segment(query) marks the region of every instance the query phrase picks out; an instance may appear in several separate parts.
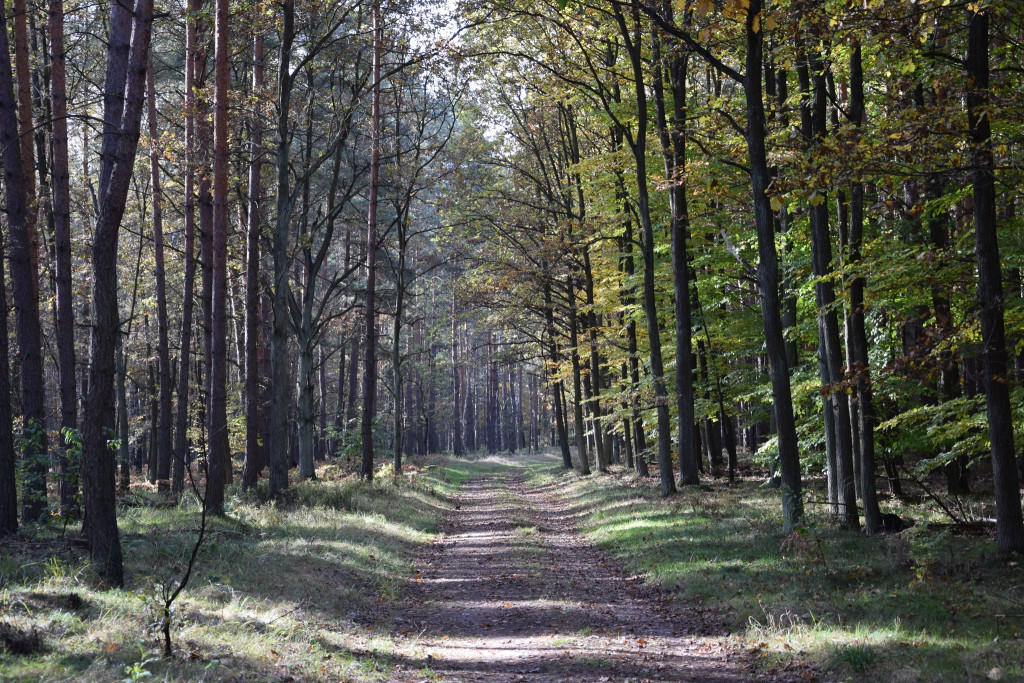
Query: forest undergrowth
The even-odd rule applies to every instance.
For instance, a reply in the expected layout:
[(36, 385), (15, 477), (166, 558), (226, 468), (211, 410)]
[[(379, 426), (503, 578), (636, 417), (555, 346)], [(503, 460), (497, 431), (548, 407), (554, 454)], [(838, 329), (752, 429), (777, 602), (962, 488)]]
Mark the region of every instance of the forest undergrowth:
[[(806, 664), (824, 680), (901, 681), (1024, 680), (1024, 594), (1019, 557), (996, 554), (992, 538), (994, 528), (954, 529), (930, 501), (882, 500), (884, 509), (916, 522), (909, 530), (870, 537), (835, 527), (824, 508), (810, 504), (805, 524), (793, 535), (782, 532), (776, 491), (764, 486), (764, 476), (742, 476), (731, 487), (722, 478), (662, 500), (655, 488), (612, 466), (612, 476), (581, 477), (545, 463), (530, 466), (530, 486), (547, 485), (577, 506), (584, 533), (595, 545), (673, 596), (682, 609), (700, 611), (708, 629), (760, 659), (762, 672), (771, 673), (794, 663)], [(825, 499), (823, 480), (805, 479), (808, 499)]]
[[(928, 500), (883, 500), (885, 508), (915, 523), (907, 530), (868, 538), (836, 527), (822, 507), (810, 505), (805, 525), (792, 535), (782, 533), (775, 493), (747, 468), (732, 486), (720, 478), (662, 500), (652, 479), (642, 480), (613, 465), (609, 476), (568, 473), (549, 455), (513, 458), (415, 460), (400, 479), (380, 475), (372, 484), (360, 482), (336, 466), (320, 467), (317, 479), (290, 488), (285, 498), (269, 504), (263, 487), (230, 497), (228, 516), (211, 521), (192, 582), (174, 607), (174, 659), (160, 659), (156, 606), (162, 584), (179, 579), (199, 528), (200, 508), (193, 494), (174, 504), (146, 485), (135, 485), (121, 510), (129, 580), (124, 589), (103, 590), (73, 529), (38, 526), (5, 547), (0, 563), (0, 679), (15, 681), (74, 679), (101, 680), (387, 680), (394, 674), (401, 637), (389, 629), (390, 617), (400, 612), (403, 587), (414, 575), (414, 560), (433, 540), (461, 485), (474, 477), (507, 469), (526, 474), (525, 486), (543, 489), (573, 505), (582, 533), (629, 573), (642, 576), (703, 625), (699, 637), (758, 661), (757, 670), (771, 677), (791, 672), (824, 680), (1021, 680), (1024, 676), (1024, 595), (1018, 558), (995, 553), (989, 528), (953, 529)], [(823, 497), (821, 480), (807, 479), (808, 498)]]
[(78, 529), (36, 528), (14, 541), (6, 540), (0, 563), (0, 680), (29, 681), (72, 678), (104, 681), (141, 680), (386, 680), (393, 643), (387, 631), (379, 628), (412, 571), (412, 559), (434, 536), (449, 497), (475, 466), (442, 470), (436, 463), (416, 462), (398, 480), (386, 475), (366, 484), (334, 466), (320, 467), (317, 480), (295, 484), (283, 499), (268, 505), (264, 487), (230, 497), (226, 518), (212, 518), (190, 585), (175, 604), (173, 628), (174, 658), (161, 659), (157, 604), (162, 584), (180, 579), (198, 532), (200, 507), (193, 494), (174, 504), (146, 485), (136, 485), (122, 504), (120, 519), (128, 580), (124, 589), (102, 590), (85, 552), (75, 540)]

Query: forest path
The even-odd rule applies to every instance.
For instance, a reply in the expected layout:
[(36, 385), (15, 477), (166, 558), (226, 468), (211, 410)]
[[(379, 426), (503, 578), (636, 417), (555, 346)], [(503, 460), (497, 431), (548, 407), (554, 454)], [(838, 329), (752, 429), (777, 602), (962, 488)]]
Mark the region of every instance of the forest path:
[(417, 574), (405, 597), (405, 611), (396, 621), (397, 630), (407, 633), (400, 657), (405, 659), (410, 682), (436, 677), (454, 681), (735, 681), (749, 679), (737, 658), (731, 658), (717, 645), (689, 634), (699, 631), (699, 620), (673, 608), (638, 578), (626, 576), (577, 532), (571, 504), (555, 496), (548, 487), (528, 488), (513, 467), (466, 482), (458, 494), (458, 508), (445, 517), (442, 536), (417, 563)]

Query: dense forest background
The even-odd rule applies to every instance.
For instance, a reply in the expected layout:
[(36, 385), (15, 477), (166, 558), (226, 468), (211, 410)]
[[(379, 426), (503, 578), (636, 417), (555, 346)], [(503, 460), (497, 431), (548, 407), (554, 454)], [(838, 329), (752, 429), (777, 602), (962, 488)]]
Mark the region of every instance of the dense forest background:
[[(778, 493), (782, 525), (797, 529), (808, 505), (823, 505), (844, 528), (897, 531), (907, 522), (881, 509), (913, 490), (960, 528), (994, 523), (1000, 551), (1024, 550), (1020, 481), (1024, 470), (1024, 233), (1019, 212), (1024, 112), (1021, 84), (1024, 6), (1017, 2), (740, 0), (565, 2), (211, 2), (74, 5), (15, 0), (4, 4), (0, 44), (0, 133), (5, 189), (0, 327), (0, 534), (81, 523), (93, 560), (111, 585), (124, 582), (117, 497), (146, 484), (175, 497), (196, 486), (210, 515), (230, 514), (234, 492), (263, 487), (272, 498), (332, 460), (365, 477), (398, 475), (408, 454), (557, 449), (567, 469), (606, 472), (613, 465), (660, 477), (660, 493), (757, 470)], [(807, 496), (804, 480), (825, 475), (825, 500)]]

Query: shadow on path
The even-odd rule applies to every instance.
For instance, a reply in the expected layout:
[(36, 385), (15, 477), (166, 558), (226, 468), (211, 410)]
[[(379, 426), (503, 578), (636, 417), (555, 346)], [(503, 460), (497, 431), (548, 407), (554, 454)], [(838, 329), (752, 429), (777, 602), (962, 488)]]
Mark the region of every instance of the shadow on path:
[(513, 472), (484, 476), (467, 482), (458, 496), (459, 508), (446, 517), (443, 536), (417, 565), (418, 571), (406, 594), (407, 611), (395, 618), (395, 628), (403, 636), (398, 657), (408, 668), (409, 681), (436, 675), (452, 681), (735, 681), (751, 679), (740, 660), (712, 640), (699, 637), (706, 631), (698, 616), (678, 612), (637, 577), (626, 576), (576, 532), (571, 506), (544, 489), (527, 489)]

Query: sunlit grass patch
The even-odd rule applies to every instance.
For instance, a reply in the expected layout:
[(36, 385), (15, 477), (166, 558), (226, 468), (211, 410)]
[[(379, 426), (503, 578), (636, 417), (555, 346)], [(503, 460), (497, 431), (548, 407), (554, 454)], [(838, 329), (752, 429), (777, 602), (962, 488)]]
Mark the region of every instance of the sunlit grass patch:
[[(765, 671), (796, 661), (839, 680), (948, 680), (983, 679), (996, 667), (1005, 680), (1024, 680), (1024, 619), (995, 616), (1024, 613), (1024, 591), (1014, 559), (997, 556), (993, 542), (987, 536), (954, 535), (930, 507), (885, 500), (886, 509), (916, 520), (916, 526), (899, 534), (869, 538), (834, 527), (822, 506), (809, 504), (806, 524), (796, 535), (783, 534), (778, 494), (754, 478), (741, 479), (732, 487), (716, 480), (699, 489), (685, 489), (669, 499), (661, 500), (655, 480), (641, 481), (618, 470), (610, 476), (581, 477), (563, 471), (554, 460), (529, 466), (529, 485), (549, 487), (579, 510), (584, 533), (599, 547), (618, 557), (627, 570), (643, 574), (655, 585), (674, 592), (680, 608), (699, 615), (705, 637), (728, 640), (753, 653)], [(824, 499), (820, 482), (810, 481), (808, 500)]]
[(181, 575), (199, 528), (199, 505), (194, 495), (186, 494), (178, 505), (134, 503), (122, 509), (119, 517), (128, 581), (124, 590), (100, 590), (82, 548), (60, 540), (52, 529), (0, 556), (0, 620), (24, 632), (39, 632), (45, 649), (33, 654), (0, 653), (0, 679), (16, 681), (69, 678), (110, 681), (151, 676), (163, 680), (294, 678), (312, 680), (387, 680), (393, 671), (391, 636), (373, 627), (374, 616), (399, 596), (403, 583), (413, 574), (412, 559), (436, 532), (454, 486), (440, 475), (440, 469), (410, 467), (414, 475), (362, 483), (340, 471), (321, 468), (315, 481), (295, 482), (284, 498), (270, 502), (261, 488), (228, 498), (228, 517), (212, 519), (189, 586), (175, 605), (173, 633), (175, 657), (171, 662), (156, 657), (158, 640), (148, 629), (155, 618), (152, 599)]

